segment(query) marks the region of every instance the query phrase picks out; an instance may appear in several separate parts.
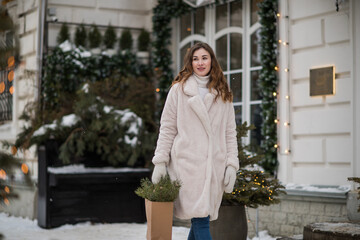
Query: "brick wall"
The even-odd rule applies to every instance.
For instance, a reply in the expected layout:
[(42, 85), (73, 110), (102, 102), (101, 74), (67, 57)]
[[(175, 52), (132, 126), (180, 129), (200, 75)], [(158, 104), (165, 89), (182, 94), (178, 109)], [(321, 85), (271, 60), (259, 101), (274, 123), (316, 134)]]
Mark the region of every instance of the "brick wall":
[[(346, 205), (346, 195), (340, 196), (331, 196), (330, 193), (328, 197), (322, 196), (315, 196), (287, 195), (282, 197), (280, 204), (269, 206), (263, 206), (259, 207), (258, 219), (259, 219), (258, 231), (267, 230), (271, 236), (291, 236), (303, 233), (303, 227), (308, 224), (316, 222), (339, 221), (348, 221)], [(256, 209), (247, 208), (248, 218), (248, 227), (249, 237), (253, 237), (255, 235), (256, 227)]]

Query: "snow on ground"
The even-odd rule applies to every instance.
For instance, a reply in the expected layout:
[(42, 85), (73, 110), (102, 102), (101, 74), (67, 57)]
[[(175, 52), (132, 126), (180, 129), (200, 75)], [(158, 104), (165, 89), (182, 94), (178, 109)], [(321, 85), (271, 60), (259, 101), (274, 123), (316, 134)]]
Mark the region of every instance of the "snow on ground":
[[(146, 240), (146, 224), (125, 223), (107, 224), (98, 224), (84, 223), (73, 225), (66, 225), (52, 229), (43, 229), (37, 226), (37, 222), (32, 220), (10, 216), (4, 213), (0, 213), (0, 232), (5, 236), (5, 240), (97, 240), (101, 239), (110, 240)], [(172, 240), (186, 240), (189, 232), (189, 228), (181, 227), (173, 227), (172, 234)], [(268, 235), (267, 231), (263, 231), (259, 233), (259, 237), (254, 237), (253, 240), (276, 240)]]

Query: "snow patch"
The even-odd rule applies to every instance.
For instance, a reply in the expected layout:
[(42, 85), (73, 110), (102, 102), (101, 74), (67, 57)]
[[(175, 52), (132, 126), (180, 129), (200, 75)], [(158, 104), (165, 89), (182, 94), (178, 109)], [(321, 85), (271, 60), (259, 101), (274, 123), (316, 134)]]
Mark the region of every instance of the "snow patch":
[(80, 120), (79, 117), (74, 114), (68, 114), (70, 115), (66, 115), (62, 117), (61, 126), (68, 127), (70, 127), (74, 125)]
[(150, 170), (146, 168), (116, 168), (112, 167), (96, 168), (87, 168), (82, 164), (72, 164), (74, 165), (69, 165), (61, 167), (49, 167), (48, 170), (49, 173), (60, 174), (72, 174), (77, 173), (75, 174), (96, 173), (110, 173), (131, 172), (147, 172)]
[(81, 90), (85, 93), (88, 93), (89, 91), (89, 84), (87, 83), (85, 83), (82, 88)]
[[(258, 233), (258, 237), (255, 237), (251, 239), (253, 240), (276, 240), (277, 238), (272, 237), (269, 235), (267, 230), (263, 231), (261, 231)], [(250, 240), (250, 238), (247, 238), (247, 240)]]
[(42, 126), (33, 133), (33, 137), (40, 136), (45, 134), (47, 130), (51, 129), (55, 129), (56, 128), (56, 124), (54, 123), (50, 124), (47, 124)]
[(73, 49), (73, 45), (67, 40), (65, 41), (59, 45), (59, 47), (63, 52), (67, 52), (72, 50)]
[[(0, 213), (0, 232), (9, 240), (13, 239), (30, 240), (52, 240), (77, 239), (96, 240), (100, 239), (113, 240), (145, 240), (147, 227), (146, 224), (126, 223), (98, 224), (94, 224), (87, 222), (74, 225), (67, 224), (53, 229), (43, 229), (38, 226), (36, 220), (32, 220), (10, 216), (4, 213)], [(181, 227), (172, 227), (172, 240), (181, 240), (186, 239), (189, 232), (189, 228)]]

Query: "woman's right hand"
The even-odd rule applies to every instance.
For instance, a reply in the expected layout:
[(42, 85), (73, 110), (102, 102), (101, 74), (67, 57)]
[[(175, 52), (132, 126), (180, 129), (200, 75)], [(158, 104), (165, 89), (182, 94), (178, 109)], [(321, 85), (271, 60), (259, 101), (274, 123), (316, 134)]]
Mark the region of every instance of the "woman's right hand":
[(153, 184), (157, 184), (160, 181), (161, 177), (165, 177), (167, 173), (166, 167), (165, 163), (159, 163), (155, 165), (152, 175), (152, 180)]

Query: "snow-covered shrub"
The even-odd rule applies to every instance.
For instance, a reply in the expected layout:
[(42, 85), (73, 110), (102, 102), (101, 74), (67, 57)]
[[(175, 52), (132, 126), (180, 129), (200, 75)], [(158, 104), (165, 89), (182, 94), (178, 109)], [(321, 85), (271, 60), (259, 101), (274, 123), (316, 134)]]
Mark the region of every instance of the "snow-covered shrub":
[(115, 55), (110, 57), (104, 54), (95, 56), (81, 47), (77, 48), (66, 40), (47, 57), (42, 80), (41, 100), (25, 110), (21, 118), (27, 123), (18, 136), (15, 143), (5, 143), (8, 147), (15, 145), (19, 150), (28, 148), (34, 145), (40, 146), (50, 139), (55, 140), (60, 147), (60, 157), (64, 163), (72, 162), (89, 156), (115, 166), (145, 166), (148, 162), (155, 143), (157, 127), (154, 122), (155, 102), (155, 91), (147, 67), (137, 63), (135, 55), (128, 53)]

